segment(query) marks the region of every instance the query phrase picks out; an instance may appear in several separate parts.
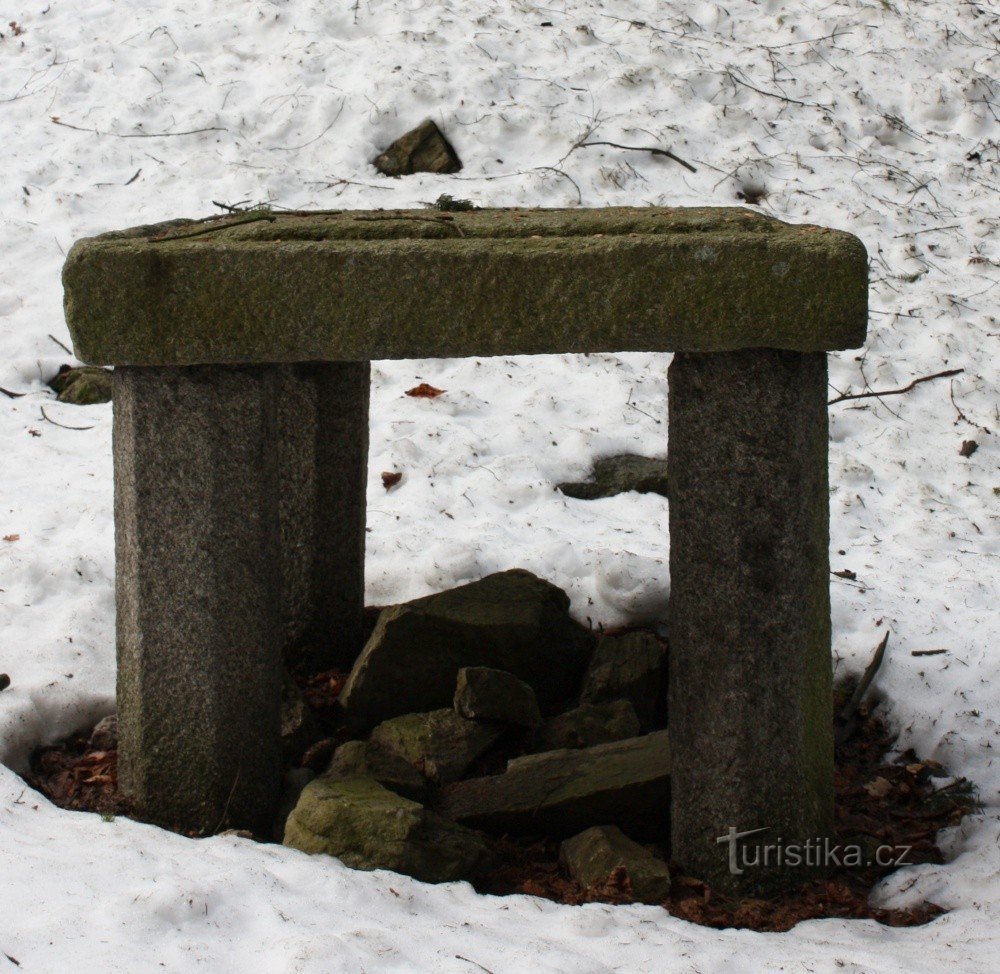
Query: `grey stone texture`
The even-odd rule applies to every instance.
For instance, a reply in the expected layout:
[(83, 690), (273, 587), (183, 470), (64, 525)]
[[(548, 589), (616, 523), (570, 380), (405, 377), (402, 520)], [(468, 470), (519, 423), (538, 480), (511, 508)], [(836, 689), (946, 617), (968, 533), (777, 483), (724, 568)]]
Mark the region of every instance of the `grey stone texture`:
[[(361, 634), (369, 359), (641, 350), (678, 352), (671, 367), (668, 472), (671, 543), (669, 710), (674, 737), (673, 855), (689, 870), (726, 884), (725, 849), (714, 841), (728, 829), (765, 827), (788, 842), (828, 834), (832, 816), (825, 351), (861, 346), (867, 325), (867, 254), (856, 236), (813, 226), (792, 226), (743, 209), (651, 209), (252, 212), (115, 232), (74, 244), (63, 269), (65, 311), (77, 354), (92, 365), (114, 365), (116, 526), (121, 786), (149, 815), (196, 833), (235, 827), (265, 833), (272, 823), (280, 777), (280, 667), (283, 649), (312, 666), (352, 660)], [(593, 639), (568, 617), (566, 594), (525, 573), (507, 573), (384, 612), (341, 697), (349, 724), (364, 731), (397, 715), (452, 706), (458, 669), (484, 665), (508, 671), (531, 685), (546, 716), (576, 700)], [(663, 832), (669, 783), (665, 745), (650, 757), (654, 733), (614, 761), (613, 788), (587, 763), (572, 783), (542, 761), (554, 791), (536, 794), (518, 761), (503, 776), (456, 784), (446, 800), (476, 817), (475, 800), (501, 797), (493, 818), (526, 826), (540, 810), (559, 828), (621, 823), (587, 817), (620, 804)], [(771, 879), (750, 876), (734, 885), (766, 885)]]
[(532, 750), (541, 751), (584, 748), (638, 736), (643, 732), (634, 708), (628, 700), (618, 699), (606, 703), (584, 704), (547, 721), (532, 740)]
[(664, 645), (650, 632), (634, 631), (616, 636), (604, 636), (599, 640), (585, 676), (580, 698), (582, 704), (595, 704), (627, 699), (633, 706), (643, 731), (648, 731), (657, 726), (664, 726), (666, 714), (667, 654)]
[(454, 702), (455, 712), (470, 720), (485, 721), (495, 721), (525, 728), (532, 728), (539, 725), (542, 719), (535, 692), (528, 684), (508, 672), (487, 667), (467, 667), (459, 670)]
[(304, 363), (275, 369), (277, 430), (274, 442), (281, 481), (278, 503), (282, 587), (280, 599), (286, 659), (290, 664), (316, 671), (353, 664), (363, 646), (364, 575), (370, 372), (368, 362)]
[(152, 817), (200, 834), (229, 826), (265, 833), (273, 817), (280, 774), (281, 649), (292, 637), (312, 639), (327, 654), (346, 657), (360, 648), (363, 590), (365, 456), (367, 445), (367, 368), (353, 363), (297, 367), (273, 366), (115, 369), (114, 437), (121, 787)]
[(548, 834), (568, 836), (598, 824), (615, 824), (638, 838), (661, 841), (668, 834), (671, 757), (666, 730), (648, 735), (580, 750), (559, 750), (512, 759), (503, 774), (464, 780), (441, 789), (436, 807), (444, 816), (474, 827), (515, 834)]
[(637, 901), (650, 904), (659, 904), (670, 896), (671, 877), (667, 864), (641, 845), (633, 841), (615, 826), (595, 826), (563, 842), (560, 847), (560, 861), (574, 879), (585, 887), (607, 883), (615, 870), (622, 870), (628, 878), (633, 895)]
[(867, 257), (863, 244), (853, 235), (808, 225), (794, 226), (739, 208), (646, 208), (479, 210), (449, 213), (420, 210), (281, 213), (258, 211), (195, 222), (180, 221), (109, 234), (75, 243), (63, 271), (66, 316), (77, 354), (91, 364), (133, 365), (370, 360), (374, 359), (610, 351), (722, 351), (756, 346), (811, 351), (856, 347), (863, 343), (867, 321)]
[(119, 750), (119, 786), (151, 818), (202, 834), (233, 826), (265, 834), (273, 820), (280, 782), (280, 653), (277, 515), (279, 488), (274, 460), (274, 369), (205, 367), (184, 369), (116, 369), (114, 428)]
[(565, 496), (585, 500), (601, 499), (632, 491), (640, 493), (655, 493), (667, 497), (667, 459), (647, 457), (631, 454), (622, 454), (601, 458), (595, 461), (591, 477), (588, 481), (562, 483), (557, 486)]
[(554, 712), (576, 694), (593, 646), (592, 635), (568, 616), (569, 599), (562, 590), (522, 569), (493, 574), (467, 585), (384, 609), (339, 698), (348, 724), (359, 732), (395, 716), (453, 707), (458, 671), (466, 666), (485, 666), (508, 671), (534, 688), (543, 712)]
[(669, 376), (670, 563), (672, 584), (669, 615), (669, 715), (673, 753), (672, 856), (689, 873), (722, 885), (752, 889), (801, 882), (803, 870), (749, 870), (738, 878), (727, 871), (727, 846), (715, 841), (729, 830), (769, 829), (751, 841), (788, 843), (832, 834), (833, 763), (828, 544), (827, 371), (825, 355), (747, 349), (741, 352), (675, 355)]

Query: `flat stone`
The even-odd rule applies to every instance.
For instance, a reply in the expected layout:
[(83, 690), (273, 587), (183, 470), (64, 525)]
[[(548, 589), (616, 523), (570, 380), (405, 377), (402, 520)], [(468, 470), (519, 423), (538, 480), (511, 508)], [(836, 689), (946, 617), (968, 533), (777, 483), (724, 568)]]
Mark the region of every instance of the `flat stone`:
[(403, 756), (381, 747), (377, 743), (357, 740), (344, 743), (336, 751), (323, 775), (335, 778), (369, 777), (393, 792), (415, 801), (423, 803), (428, 795), (428, 783), (425, 775)]
[(477, 758), (499, 739), (503, 731), (503, 726), (464, 719), (449, 708), (425, 713), (414, 713), (391, 719), (377, 726), (372, 733), (370, 743), (380, 749), (397, 756), (422, 772), (428, 780), (441, 784), (457, 781)]
[(543, 712), (554, 712), (576, 695), (593, 646), (592, 635), (568, 615), (569, 599), (561, 589), (521, 569), (492, 575), (473, 583), (383, 610), (374, 631), (350, 675), (339, 699), (349, 726), (362, 731), (392, 717), (453, 706), (458, 670), (470, 666), (485, 666), (510, 672), (533, 687)]
[(284, 844), (308, 853), (324, 853), (338, 858), (348, 867), (364, 870), (387, 869), (406, 874), (423, 881), (436, 883), (470, 878), (489, 860), (489, 853), (482, 836), (471, 830), (444, 819), (414, 802), (395, 794), (370, 778), (336, 779), (322, 776), (307, 785), (286, 824)]
[(421, 172), (448, 174), (460, 171), (463, 165), (454, 149), (433, 120), (428, 119), (396, 140), (382, 153), (375, 158), (372, 164), (384, 175), (396, 177)]
[(661, 903), (670, 896), (671, 879), (669, 869), (666, 863), (629, 838), (616, 826), (595, 826), (563, 842), (560, 847), (560, 860), (575, 881), (586, 887), (607, 883), (615, 870), (622, 870), (628, 878), (636, 901), (651, 904)]
[(590, 481), (558, 484), (559, 490), (568, 497), (587, 500), (605, 498), (632, 491), (640, 493), (654, 493), (667, 497), (667, 459), (655, 458), (627, 454), (601, 458), (595, 461)]
[(586, 704), (553, 718), (545, 723), (532, 743), (533, 750), (544, 751), (585, 748), (597, 745), (636, 737), (643, 732), (633, 706), (628, 700), (614, 700), (606, 703)]
[(669, 830), (670, 757), (666, 730), (645, 736), (581, 750), (562, 750), (527, 756), (510, 761), (504, 774), (462, 781), (444, 788), (438, 796), (437, 809), (448, 818), (497, 833), (571, 835), (597, 824), (614, 824), (640, 839), (663, 839)]
[(63, 269), (66, 317), (77, 354), (91, 364), (132, 365), (329, 361), (579, 352), (652, 351), (721, 351), (752, 347), (813, 351), (860, 347), (866, 334), (868, 265), (865, 248), (854, 235), (807, 225), (791, 225), (739, 208), (478, 209), (451, 213), (418, 210), (282, 213), (263, 211), (135, 228), (75, 242)]
[(542, 719), (534, 691), (528, 684), (507, 672), (486, 667), (466, 667), (459, 670), (454, 703), (455, 712), (466, 718), (481, 721), (495, 721), (525, 728), (533, 728), (540, 724)]
[(585, 677), (581, 694), (581, 703), (603, 703), (619, 700), (631, 701), (643, 731), (649, 731), (658, 725), (663, 727), (666, 707), (666, 653), (664, 645), (650, 632), (634, 631), (618, 636), (605, 636), (599, 640)]

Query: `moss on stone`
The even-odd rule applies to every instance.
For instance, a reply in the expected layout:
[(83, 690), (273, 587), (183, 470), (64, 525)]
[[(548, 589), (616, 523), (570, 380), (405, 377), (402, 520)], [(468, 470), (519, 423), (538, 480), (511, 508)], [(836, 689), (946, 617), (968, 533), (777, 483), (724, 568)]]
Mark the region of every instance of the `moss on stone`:
[(483, 838), (474, 831), (445, 820), (414, 802), (394, 794), (370, 778), (341, 779), (319, 778), (307, 785), (286, 824), (284, 844), (308, 853), (324, 853), (338, 858), (346, 865), (360, 870), (391, 869), (428, 882), (443, 882), (467, 878), (488, 860), (489, 854)]
[(304, 361), (601, 351), (716, 351), (758, 346), (810, 351), (854, 347), (863, 343), (867, 318), (867, 258), (863, 245), (852, 235), (811, 226), (792, 226), (739, 209), (612, 208), (588, 210), (360, 211), (278, 214), (266, 212), (132, 229), (78, 242), (71, 251), (63, 272), (67, 318), (78, 354), (91, 363), (134, 365)]
[(76, 368), (63, 367), (57, 375), (50, 380), (49, 385), (58, 395), (58, 402), (83, 406), (109, 402), (112, 398), (112, 373), (106, 369), (88, 366)]

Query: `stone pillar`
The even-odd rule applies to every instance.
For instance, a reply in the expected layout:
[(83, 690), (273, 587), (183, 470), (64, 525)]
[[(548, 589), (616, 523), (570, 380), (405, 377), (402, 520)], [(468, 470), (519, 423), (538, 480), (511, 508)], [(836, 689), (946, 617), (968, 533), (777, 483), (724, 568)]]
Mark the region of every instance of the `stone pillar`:
[(366, 362), (303, 363), (278, 368), (277, 424), (281, 479), (278, 507), (282, 569), (282, 610), (283, 640), (289, 665), (319, 671), (337, 666), (349, 667), (361, 652), (363, 628), (367, 461), (368, 457), (370, 364)]
[(367, 443), (368, 364), (335, 363), (295, 366), (119, 367), (114, 374), (114, 433), (120, 786), (150, 818), (200, 834), (232, 826), (269, 834), (281, 777), (279, 709), (282, 647), (289, 633), (337, 652), (358, 651), (363, 603), (364, 502)]
[[(669, 374), (670, 634), (669, 717), (672, 757), (672, 856), (687, 872), (729, 889), (762, 890), (793, 886), (810, 877), (805, 867), (777, 867), (773, 849), (763, 866), (764, 846), (818, 840), (833, 833), (833, 765), (829, 582), (829, 516), (827, 458), (826, 354), (753, 349), (735, 352), (675, 355)], [(737, 868), (758, 854), (762, 865), (734, 875), (729, 868), (729, 842), (716, 842), (732, 830), (767, 829), (738, 842)]]

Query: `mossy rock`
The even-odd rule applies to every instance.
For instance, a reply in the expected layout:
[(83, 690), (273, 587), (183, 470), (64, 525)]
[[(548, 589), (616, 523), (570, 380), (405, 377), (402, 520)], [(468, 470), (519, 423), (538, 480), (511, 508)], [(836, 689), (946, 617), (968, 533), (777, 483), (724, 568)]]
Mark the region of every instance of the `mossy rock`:
[(747, 348), (778, 348), (804, 352), (860, 347), (867, 325), (868, 261), (862, 242), (848, 234), (813, 226), (793, 226), (740, 208), (580, 208), (566, 209), (477, 209), (465, 212), (417, 210), (237, 213), (202, 221), (139, 227), (75, 243), (62, 270), (66, 318), (77, 356), (93, 365), (197, 365), (621, 351), (719, 352)]
[(286, 824), (283, 844), (307, 853), (322, 853), (336, 857), (349, 867), (362, 870), (389, 869), (431, 883), (468, 879), (476, 874), (489, 860), (489, 852), (482, 836), (472, 830), (444, 819), (417, 803), (395, 794), (370, 778), (340, 779), (321, 777), (307, 785)]
[(57, 394), (58, 402), (84, 406), (104, 403), (112, 401), (112, 372), (107, 369), (90, 366), (74, 368), (65, 366), (47, 383)]
[(323, 774), (327, 777), (344, 779), (348, 778), (369, 777), (390, 790), (413, 801), (422, 802), (427, 798), (428, 783), (423, 773), (403, 757), (384, 748), (373, 742), (350, 741), (338, 748)]
[(607, 883), (615, 871), (621, 870), (628, 879), (633, 895), (637, 901), (652, 904), (661, 903), (670, 896), (671, 877), (667, 864), (641, 845), (633, 841), (615, 826), (595, 826), (563, 842), (560, 848), (560, 861), (574, 879), (585, 887)]
[(371, 162), (383, 174), (395, 177), (421, 172), (451, 174), (461, 170), (462, 164), (456, 152), (434, 121), (428, 119), (396, 140)]
[(563, 749), (579, 749), (636, 737), (641, 733), (641, 727), (633, 705), (627, 700), (614, 700), (606, 703), (585, 704), (547, 721), (532, 742), (532, 750), (543, 751)]
[(428, 779), (438, 784), (446, 784), (459, 780), (472, 763), (501, 736), (503, 729), (501, 725), (468, 720), (460, 716), (450, 709), (442, 709), (426, 713), (418, 713), (401, 716), (382, 723), (372, 732), (370, 743), (383, 751), (396, 755), (423, 772)]

